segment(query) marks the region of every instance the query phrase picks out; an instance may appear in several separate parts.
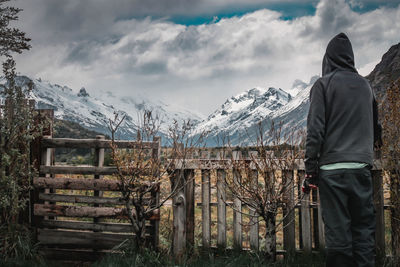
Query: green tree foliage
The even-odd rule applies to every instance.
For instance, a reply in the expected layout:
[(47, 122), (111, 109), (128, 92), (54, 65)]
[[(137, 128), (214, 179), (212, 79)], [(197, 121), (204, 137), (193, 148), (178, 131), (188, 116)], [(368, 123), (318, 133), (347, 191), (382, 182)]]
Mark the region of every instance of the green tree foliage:
[(18, 20), (18, 13), (22, 10), (17, 8), (3, 5), (11, 0), (0, 0), (0, 56), (4, 56), (11, 57), (11, 52), (21, 53), (25, 50), (29, 49), (31, 47), (29, 44), (30, 39), (25, 36), (25, 33), (16, 28), (12, 28), (9, 26), (10, 22)]
[(0, 55), (3, 61), (3, 69), (5, 84), (0, 88), (2, 104), (0, 110), (0, 255), (2, 259), (15, 258), (28, 258), (33, 256), (30, 235), (27, 227), (29, 192), (31, 187), (30, 182), (33, 175), (34, 171), (30, 164), (30, 143), (34, 137), (37, 130), (34, 126), (33, 119), (33, 107), (28, 104), (27, 96), (32, 87), (32, 84), (25, 88), (21, 88), (16, 81), (16, 73), (15, 62), (11, 53), (19, 53), (30, 48), (28, 43), (30, 39), (25, 37), (25, 33), (15, 28), (10, 27), (10, 22), (17, 20), (20, 9), (3, 5), (10, 0), (0, 0)]

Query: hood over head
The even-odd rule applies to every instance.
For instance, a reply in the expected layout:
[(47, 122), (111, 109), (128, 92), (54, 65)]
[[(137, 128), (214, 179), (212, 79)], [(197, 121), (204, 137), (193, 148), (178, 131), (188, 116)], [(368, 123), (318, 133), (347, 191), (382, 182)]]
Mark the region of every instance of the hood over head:
[(341, 33), (332, 38), (327, 47), (326, 52), (323, 59), (322, 68), (322, 75), (325, 75), (329, 73), (338, 69), (343, 70), (347, 70), (357, 72), (354, 65), (354, 56), (352, 46), (350, 41), (348, 37), (343, 33)]

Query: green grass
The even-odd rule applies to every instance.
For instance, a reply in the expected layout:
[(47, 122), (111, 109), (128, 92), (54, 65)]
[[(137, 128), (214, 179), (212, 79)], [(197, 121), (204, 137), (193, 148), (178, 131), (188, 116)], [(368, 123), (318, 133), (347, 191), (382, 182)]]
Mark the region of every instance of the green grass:
[(179, 263), (174, 262), (169, 255), (165, 255), (148, 251), (140, 254), (135, 254), (123, 257), (119, 256), (109, 256), (100, 261), (93, 264), (93, 266), (99, 267), (128, 266), (189, 266), (198, 267), (237, 266), (288, 266), (309, 266), (311, 267), (324, 266), (324, 260), (322, 256), (317, 254), (306, 257), (304, 256), (298, 256), (288, 259), (281, 259), (274, 262), (267, 261), (261, 253), (226, 251), (196, 254), (190, 257), (186, 257)]
[[(84, 267), (88, 266), (99, 267), (124, 267), (149, 266), (153, 267), (157, 266), (176, 267), (180, 266), (185, 267), (213, 267), (226, 266), (230, 267), (243, 266), (255, 267), (259, 266), (282, 267), (286, 266), (297, 267), (314, 267), (325, 266), (325, 260), (323, 255), (318, 253), (307, 255), (298, 254), (287, 258), (279, 257), (276, 262), (271, 262), (266, 260), (262, 253), (247, 252), (227, 251), (201, 252), (197, 250), (193, 255), (184, 257), (180, 263), (174, 261), (171, 256), (167, 253), (145, 250), (140, 253), (129, 252), (124, 255), (110, 255), (94, 263), (83, 262), (66, 262), (44, 261), (45, 260), (35, 261), (13, 260), (5, 262), (0, 259), (0, 266), (9, 267), (21, 267), (45, 267), (56, 266), (60, 267), (67, 266), (80, 266)], [(381, 267), (393, 267), (398, 266), (388, 258), (377, 266)]]

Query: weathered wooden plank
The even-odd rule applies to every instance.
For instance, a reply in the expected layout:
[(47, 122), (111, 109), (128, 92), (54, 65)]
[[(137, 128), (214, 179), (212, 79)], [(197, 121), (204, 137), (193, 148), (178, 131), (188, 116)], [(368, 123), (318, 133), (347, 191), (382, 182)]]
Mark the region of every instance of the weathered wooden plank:
[(202, 243), (203, 247), (207, 249), (211, 246), (211, 211), (210, 202), (211, 198), (210, 179), (210, 170), (202, 170), (202, 183), (201, 187), (202, 195), (201, 200), (202, 198)]
[(385, 233), (384, 210), (384, 204), (383, 185), (382, 187), (383, 180), (382, 175), (382, 171), (376, 170), (371, 171), (373, 187), (373, 197), (376, 214), (376, 224), (375, 239), (376, 249), (377, 255), (381, 256), (385, 256)]
[[(100, 197), (80, 195), (73, 195), (53, 194), (39, 193), (39, 199), (42, 200), (53, 202), (79, 203), (95, 204), (108, 205), (122, 205), (126, 202), (121, 198), (115, 197)], [(147, 205), (151, 202), (151, 198), (145, 198), (144, 201), (145, 205)]]
[[(311, 210), (312, 222), (312, 240), (314, 243), (314, 248), (318, 248), (319, 246), (319, 227), (318, 208), (311, 208), (311, 204), (310, 206)], [(312, 190), (311, 193), (311, 200), (310, 204), (313, 203), (318, 203), (318, 190)]]
[(226, 175), (226, 171), (224, 170), (217, 170), (217, 225), (217, 246), (220, 248), (226, 248), (226, 202), (225, 204), (226, 199), (225, 184)]
[(179, 260), (184, 256), (186, 249), (186, 243), (187, 239), (186, 234), (186, 204), (185, 195), (183, 190), (177, 194), (173, 199), (173, 252), (175, 259)]
[[(95, 150), (94, 157), (95, 155), (94, 161), (94, 165), (97, 167), (103, 167), (104, 161), (104, 155), (105, 149), (103, 148), (96, 148)], [(94, 190), (94, 197), (102, 197), (103, 195), (103, 191)], [(104, 140), (106, 136), (102, 135), (97, 135), (96, 138), (96, 140)], [(94, 177), (94, 179), (100, 179), (104, 176), (95, 174)], [(93, 222), (97, 223), (100, 222), (100, 219), (94, 217)], [(96, 204), (95, 202), (94, 207), (98, 207), (100, 206), (97, 202)]]
[[(52, 229), (61, 228), (77, 230), (100, 231), (109, 232), (128, 233), (132, 233), (132, 228), (130, 224), (126, 223), (97, 223), (77, 221), (43, 220), (39, 226), (39, 227), (44, 228), (48, 228)], [(150, 226), (146, 226), (146, 231), (152, 227)]]
[(299, 246), (300, 249), (302, 249), (303, 243), (302, 239), (301, 212), (301, 207), (302, 185), (301, 183), (304, 176), (305, 172), (304, 170), (299, 170), (298, 169), (296, 178), (297, 188), (297, 202), (296, 207), (298, 207), (298, 220), (299, 226), (298, 228), (299, 230), (297, 234)]
[(47, 201), (56, 202), (78, 203), (100, 204), (104, 204), (113, 205), (111, 204), (120, 205), (124, 203), (124, 201), (120, 198), (115, 198), (117, 197), (112, 198), (102, 197), (91, 196), (79, 195), (70, 195), (56, 194), (52, 194), (40, 193), (39, 195), (39, 199)]
[(195, 185), (194, 170), (184, 170), (184, 180), (186, 184), (185, 189), (186, 217), (186, 230), (187, 246), (192, 247), (194, 246), (194, 240), (195, 218)]
[(81, 178), (50, 178), (40, 177), (38, 178), (34, 178), (33, 183), (34, 187), (38, 189), (50, 188), (55, 189), (61, 189), (82, 190), (90, 190), (113, 191), (120, 191), (120, 183), (116, 180), (97, 179)]
[[(87, 139), (58, 138), (51, 138), (46, 140), (42, 140), (41, 147), (58, 148), (111, 148), (111, 140)], [(142, 141), (142, 142), (122, 140), (116, 140), (115, 143), (118, 148), (123, 148), (146, 149), (152, 149), (158, 147), (158, 143), (153, 141), (148, 142)]]
[(320, 251), (325, 249), (325, 232), (324, 223), (322, 217), (322, 209), (320, 204), (320, 200), (319, 189), (317, 190), (318, 206), (318, 243)]
[[(42, 173), (53, 174), (66, 174), (97, 175), (112, 175), (117, 174), (118, 171), (116, 167), (107, 167), (85, 166), (42, 166), (44, 165), (40, 166), (40, 172)], [(145, 174), (150, 175), (152, 174), (150, 168), (146, 170), (141, 171)], [(125, 170), (121, 170), (122, 173), (125, 174)]]
[(115, 167), (107, 167), (85, 166), (42, 166), (44, 165), (40, 166), (40, 171), (41, 173), (52, 174), (79, 174), (86, 175), (84, 174), (99, 175), (112, 175), (117, 173), (117, 168)]
[[(127, 216), (126, 210), (124, 208), (102, 207), (73, 206), (66, 206), (50, 204), (34, 204), (34, 214), (37, 216), (54, 216), (77, 217), (89, 217), (96, 218), (107, 217), (126, 218)], [(148, 219), (151, 220), (160, 220), (160, 215), (159, 211), (157, 208)], [(132, 209), (132, 214), (134, 211)]]
[[(235, 197), (234, 198), (233, 203), (234, 201), (233, 222), (233, 238), (234, 248), (239, 249), (243, 248), (242, 247), (242, 241), (243, 237), (242, 230), (242, 204), (239, 198)], [(233, 169), (233, 182), (237, 184), (241, 183), (241, 178), (240, 171), (236, 169)], [(232, 154), (232, 158), (235, 160), (239, 160), (241, 157), (241, 152), (239, 151), (233, 151)]]
[[(310, 203), (310, 208), (318, 208), (318, 204), (314, 203)], [(225, 205), (230, 206), (232, 206), (234, 203), (231, 201), (227, 201), (226, 200)], [(218, 206), (218, 202), (210, 202), (210, 206)], [(297, 209), (301, 208), (301, 204), (296, 204), (295, 203), (294, 208)], [(201, 207), (202, 207), (202, 203), (197, 201), (196, 206)], [(391, 206), (389, 205), (384, 205), (384, 208), (387, 209)], [(248, 206), (247, 205), (246, 203), (242, 203), (242, 207)], [(278, 207), (282, 207), (282, 205), (278, 205)]]
[(66, 230), (46, 229), (38, 229), (38, 240), (41, 245), (48, 246), (60, 247), (65, 248), (69, 247), (78, 248), (108, 249), (110, 249), (114, 247), (127, 239), (135, 237), (133, 234), (117, 234), (97, 232), (87, 232)]
[(303, 194), (301, 204), (301, 216), (302, 238), (303, 246), (302, 244), (303, 251), (307, 253), (311, 253), (312, 247), (311, 225), (311, 219), (309, 203), (310, 203), (310, 194)]
[[(250, 219), (250, 238), (249, 236), (250, 247), (252, 250), (257, 251), (259, 250), (259, 225), (258, 218), (257, 214), (254, 209), (250, 208), (249, 207)], [(251, 179), (251, 188), (256, 191), (256, 190), (258, 186), (258, 171), (256, 170), (252, 170), (250, 171)], [(256, 151), (250, 151), (249, 154), (250, 159), (255, 160), (258, 156), (258, 152)]]
[[(152, 141), (157, 143), (157, 148), (153, 148), (152, 153), (152, 158), (158, 163), (160, 163), (161, 157), (161, 137), (159, 136), (155, 136)], [(153, 236), (153, 241), (152, 245), (154, 249), (157, 249), (159, 244), (159, 227), (160, 221), (151, 221), (151, 222), (153, 229), (152, 238)], [(152, 206), (156, 207), (159, 206), (160, 200), (160, 190), (153, 190), (151, 193), (151, 197), (153, 201), (151, 202)], [(159, 169), (153, 174), (157, 177), (161, 174)]]
[(259, 225), (258, 218), (257, 214), (254, 209), (250, 209), (249, 212), (252, 217), (250, 219), (250, 248), (255, 251), (258, 251), (259, 249)]
[[(232, 159), (186, 159), (184, 160), (174, 160), (174, 165), (176, 169), (233, 169)], [(260, 168), (267, 168), (279, 166), (279, 160), (270, 163), (270, 165), (263, 167), (265, 165), (265, 161), (258, 159), (256, 159), (254, 163), (249, 165), (249, 168), (255, 170), (257, 165)], [(290, 169), (300, 170), (304, 170), (305, 168), (303, 159), (295, 159), (293, 166), (285, 170), (292, 170)], [(382, 165), (381, 160), (374, 160), (374, 165), (373, 170), (376, 169), (380, 170)], [(246, 160), (250, 163), (251, 159), (243, 159), (245, 162)]]
[(293, 171), (287, 171), (283, 170), (282, 173), (282, 183), (284, 184), (285, 188), (284, 194), (285, 206), (283, 209), (283, 213), (284, 217), (283, 224), (284, 229), (283, 233), (284, 241), (284, 250), (291, 252), (295, 251), (295, 225), (294, 202), (294, 190)]
[[(51, 158), (52, 154), (51, 148), (41, 148), (41, 164), (43, 164), (45, 166), (50, 166), (52, 162)], [(43, 190), (46, 193), (53, 193), (54, 189), (46, 188)], [(49, 174), (45, 173), (47, 174), (44, 174), (46, 178), (53, 178), (53, 176)], [(43, 139), (44, 140), (50, 139), (52, 137), (50, 136), (44, 136)], [(54, 204), (47, 201), (43, 202), (46, 204)], [(44, 219), (55, 219), (51, 217), (52, 218), (45, 217)], [(40, 219), (37, 221), (40, 222)]]

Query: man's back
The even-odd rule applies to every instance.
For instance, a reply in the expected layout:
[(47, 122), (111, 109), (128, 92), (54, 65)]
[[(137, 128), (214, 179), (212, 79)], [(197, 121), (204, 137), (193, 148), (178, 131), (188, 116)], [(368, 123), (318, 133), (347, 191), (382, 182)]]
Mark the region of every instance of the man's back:
[(372, 165), (373, 153), (373, 112), (372, 108), (373, 96), (372, 91), (367, 81), (356, 73), (348, 71), (338, 71), (332, 75), (329, 85), (325, 88), (325, 115), (326, 121), (325, 140), (322, 147), (319, 165), (328, 164), (343, 161), (360, 161)]
[(358, 74), (354, 66), (354, 58), (349, 39), (343, 34), (338, 34), (329, 44), (323, 62), (323, 76), (316, 82), (311, 90), (310, 97), (311, 102), (308, 117), (307, 140), (306, 169), (317, 171), (319, 166), (338, 162), (361, 162), (372, 165), (374, 136), (374, 115), (373, 105), (374, 99), (371, 88), (366, 80)]

